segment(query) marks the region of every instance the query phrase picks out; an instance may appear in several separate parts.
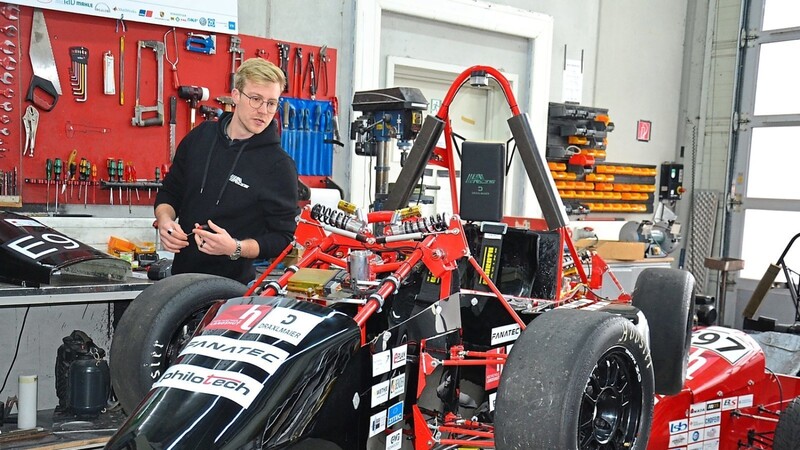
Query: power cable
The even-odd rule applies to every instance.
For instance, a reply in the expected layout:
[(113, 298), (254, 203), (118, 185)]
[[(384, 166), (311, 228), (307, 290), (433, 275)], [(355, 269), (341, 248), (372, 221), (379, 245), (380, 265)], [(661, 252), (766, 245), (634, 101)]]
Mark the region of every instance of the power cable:
[(20, 329), (13, 358), (10, 365), (2, 385), (0, 388), (0, 392), (4, 391), (9, 377), (18, 355), (19, 351), (22, 333), (23, 333), (27, 318), (30, 310), (30, 305), (26, 309)]

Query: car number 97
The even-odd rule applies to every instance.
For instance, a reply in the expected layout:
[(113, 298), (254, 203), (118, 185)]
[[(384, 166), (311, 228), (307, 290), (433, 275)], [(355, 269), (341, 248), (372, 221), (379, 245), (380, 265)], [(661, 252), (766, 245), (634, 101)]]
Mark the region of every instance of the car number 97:
[(742, 333), (735, 330), (719, 327), (709, 327), (695, 332), (692, 337), (692, 346), (705, 349), (718, 354), (733, 364), (749, 354), (755, 352), (756, 348), (753, 344), (752, 340)]

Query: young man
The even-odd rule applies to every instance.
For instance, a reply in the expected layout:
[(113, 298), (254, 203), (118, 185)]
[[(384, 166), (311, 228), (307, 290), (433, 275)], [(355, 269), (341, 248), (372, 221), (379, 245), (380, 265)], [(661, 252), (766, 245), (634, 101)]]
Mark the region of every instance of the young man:
[(294, 160), (281, 148), (277, 121), (273, 120), (279, 105), (279, 99), (286, 81), (281, 69), (262, 58), (254, 58), (243, 62), (237, 71), (231, 95), (236, 106), (232, 113), (223, 114), (217, 122), (207, 120), (189, 132), (179, 145), (172, 165), (155, 200), (155, 215), (163, 248), (175, 253), (172, 273), (198, 272), (221, 275), (246, 283), (254, 278), (253, 259), (276, 257), (293, 239), (298, 211), (298, 180)]

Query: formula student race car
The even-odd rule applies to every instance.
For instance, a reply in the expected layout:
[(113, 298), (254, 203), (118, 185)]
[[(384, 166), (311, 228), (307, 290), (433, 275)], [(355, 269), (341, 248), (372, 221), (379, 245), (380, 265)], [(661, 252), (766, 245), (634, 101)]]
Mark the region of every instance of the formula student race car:
[(512, 111), (511, 131), (546, 218), (523, 230), (502, 222), (469, 221), (453, 195), (454, 214), (424, 217), (405, 207), (411, 188), (396, 187), (383, 210), (366, 213), (343, 202), (337, 210), (316, 204), (302, 209), (294, 242), (303, 254), (276, 279), (269, 276), (292, 249), (290, 245), (251, 287), (211, 275), (187, 274), (169, 277), (144, 290), (125, 312), (115, 332), (111, 350), (112, 384), (128, 418), (108, 443), (106, 449), (245, 449), (268, 448), (313, 449), (416, 449), (488, 448), (509, 449), (729, 449), (797, 448), (800, 419), (800, 382), (794, 376), (768, 373), (763, 352), (749, 335), (717, 326), (692, 330), (694, 279), (685, 271), (652, 268), (642, 273), (631, 296), (622, 293), (614, 300), (594, 294), (607, 267), (597, 255), (577, 252), (566, 230), (566, 220), (547, 168), (536, 149), (527, 117), (520, 113), (505, 77), (493, 68), (478, 65), (461, 74), (448, 93), (438, 114), (425, 120), (400, 179), (417, 180), (419, 167), (429, 161), (444, 128), (446, 149), (436, 149), (437, 162), (453, 170), (453, 142), (447, 110), (458, 89), (473, 74), (492, 77), (503, 89)]

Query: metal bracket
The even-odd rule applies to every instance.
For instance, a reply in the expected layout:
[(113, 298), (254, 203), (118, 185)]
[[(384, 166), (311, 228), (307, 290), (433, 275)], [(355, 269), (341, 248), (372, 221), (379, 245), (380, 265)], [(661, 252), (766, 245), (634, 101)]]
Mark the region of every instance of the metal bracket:
[[(135, 101), (135, 113), (131, 123), (135, 126), (145, 127), (148, 126), (162, 126), (164, 122), (163, 83), (163, 62), (165, 51), (165, 47), (162, 41), (147, 40), (142, 41), (138, 41), (137, 52), (136, 96)], [(157, 64), (157, 97), (155, 106), (144, 106), (140, 105), (141, 52), (143, 48), (148, 48), (153, 49)], [(156, 112), (156, 116), (146, 119), (142, 119), (142, 113)]]

